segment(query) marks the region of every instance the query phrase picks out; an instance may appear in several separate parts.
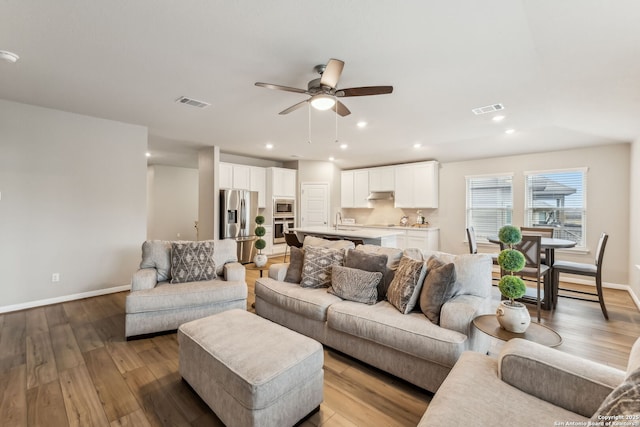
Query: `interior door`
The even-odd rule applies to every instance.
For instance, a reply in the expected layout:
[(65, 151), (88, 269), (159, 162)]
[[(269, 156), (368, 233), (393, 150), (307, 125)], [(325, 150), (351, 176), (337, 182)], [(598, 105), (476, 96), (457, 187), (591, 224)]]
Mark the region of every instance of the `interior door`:
[(319, 226), (327, 226), (329, 223), (329, 183), (301, 183), (301, 206), (300, 223), (302, 227)]

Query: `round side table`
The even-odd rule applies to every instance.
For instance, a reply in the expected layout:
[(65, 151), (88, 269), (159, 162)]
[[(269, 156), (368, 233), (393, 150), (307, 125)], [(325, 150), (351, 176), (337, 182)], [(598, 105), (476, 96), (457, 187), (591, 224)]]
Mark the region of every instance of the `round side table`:
[(505, 341), (515, 338), (521, 338), (535, 342), (550, 347), (558, 347), (562, 342), (562, 337), (554, 330), (546, 326), (533, 322), (530, 325), (524, 333), (516, 333), (510, 332), (502, 328), (498, 322), (495, 314), (485, 314), (477, 317), (473, 319), (474, 326), (481, 331), (495, 338)]

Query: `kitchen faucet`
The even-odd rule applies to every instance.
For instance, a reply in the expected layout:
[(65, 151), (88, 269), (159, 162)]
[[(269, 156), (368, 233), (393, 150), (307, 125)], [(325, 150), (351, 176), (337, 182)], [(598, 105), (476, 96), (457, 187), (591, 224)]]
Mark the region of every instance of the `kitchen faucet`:
[(342, 223), (342, 216), (340, 211), (339, 211), (337, 212), (336, 213), (335, 221), (334, 225), (334, 229), (336, 230), (338, 229), (338, 225)]

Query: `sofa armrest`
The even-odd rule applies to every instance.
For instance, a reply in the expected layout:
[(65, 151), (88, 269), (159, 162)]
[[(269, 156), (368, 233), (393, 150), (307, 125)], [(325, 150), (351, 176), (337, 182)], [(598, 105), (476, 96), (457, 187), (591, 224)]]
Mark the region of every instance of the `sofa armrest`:
[(246, 269), (241, 263), (235, 262), (225, 263), (223, 269), (224, 279), (227, 281), (235, 281), (246, 282)]
[(472, 326), (472, 322), (475, 317), (484, 314), (490, 313), (490, 298), (488, 298), (472, 295), (458, 295), (445, 303), (442, 307), (440, 317), (440, 326), (444, 328), (456, 331), (469, 336)]
[(156, 286), (157, 282), (157, 270), (154, 268), (142, 268), (135, 272), (132, 277), (131, 286), (131, 292), (135, 291), (148, 289), (152, 289)]
[(271, 265), (269, 269), (269, 278), (279, 281), (284, 281), (290, 263), (277, 263)]
[(624, 380), (625, 372), (608, 366), (565, 353), (530, 341), (516, 338), (511, 340), (505, 344), (500, 354), (498, 364), (498, 375), (500, 379), (524, 392), (573, 412), (589, 417), (593, 415), (607, 396)]

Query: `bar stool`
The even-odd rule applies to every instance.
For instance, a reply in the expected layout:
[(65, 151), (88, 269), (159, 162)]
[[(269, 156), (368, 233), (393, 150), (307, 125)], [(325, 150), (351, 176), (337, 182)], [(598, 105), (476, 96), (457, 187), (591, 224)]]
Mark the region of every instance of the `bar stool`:
[(285, 232), (284, 235), (285, 241), (287, 245), (285, 248), (284, 261), (282, 262), (286, 262), (287, 255), (287, 251), (290, 247), (295, 246), (293, 247), (301, 248), (303, 245), (299, 240), (295, 232)]

